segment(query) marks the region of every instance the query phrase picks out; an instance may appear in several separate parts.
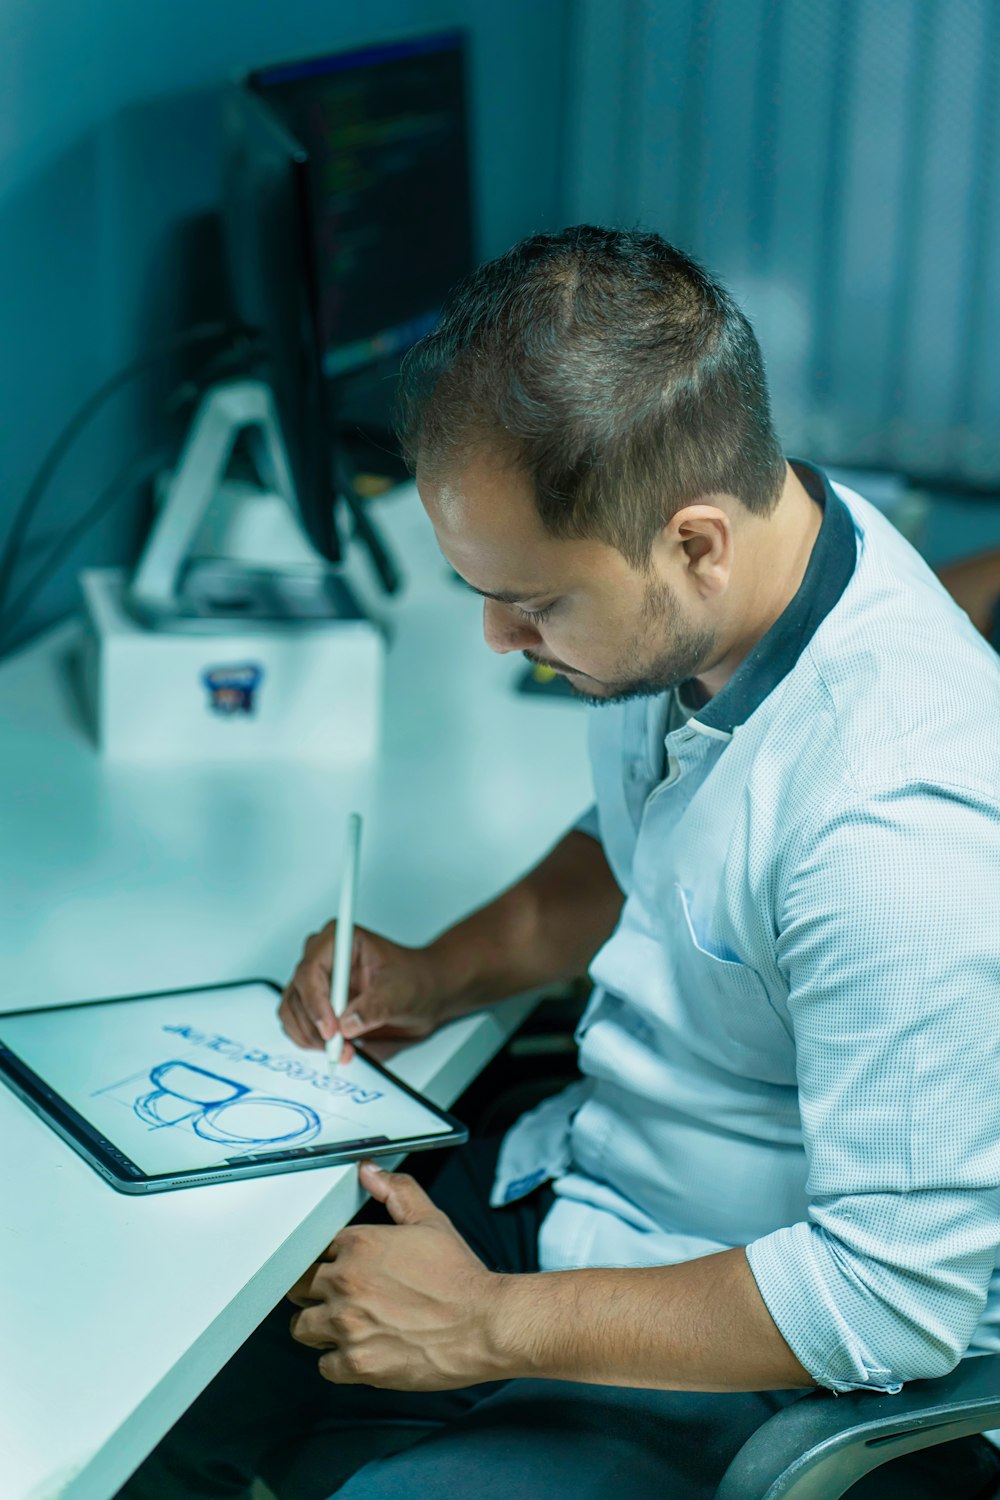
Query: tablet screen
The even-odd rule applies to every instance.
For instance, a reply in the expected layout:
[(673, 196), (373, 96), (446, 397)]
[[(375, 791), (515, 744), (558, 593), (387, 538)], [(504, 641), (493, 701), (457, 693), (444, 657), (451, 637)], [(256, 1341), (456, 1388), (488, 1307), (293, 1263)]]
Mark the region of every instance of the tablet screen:
[(271, 985), (256, 983), (0, 1016), (0, 1040), (95, 1130), (151, 1177), (232, 1163), (244, 1157), (378, 1140), (399, 1141), (451, 1133), (449, 1123), (358, 1054), (331, 1077), (324, 1053), (297, 1048), (282, 1030), (276, 1016), (277, 996)]

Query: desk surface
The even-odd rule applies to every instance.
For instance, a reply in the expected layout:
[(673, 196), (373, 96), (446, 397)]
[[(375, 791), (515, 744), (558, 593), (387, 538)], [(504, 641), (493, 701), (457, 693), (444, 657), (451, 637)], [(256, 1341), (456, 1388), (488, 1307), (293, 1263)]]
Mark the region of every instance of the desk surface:
[[(380, 518), (409, 578), (402, 597), (380, 607), (391, 625), (383, 747), (377, 762), (349, 773), (296, 762), (190, 768), (112, 765), (97, 756), (82, 724), (67, 671), (77, 630), (72, 622), (1, 665), (0, 676), (0, 1010), (265, 975), (284, 980), (296, 963), (304, 936), (334, 911), (341, 833), (348, 809), (366, 814), (365, 857), (357, 920), (404, 942), (421, 943), (518, 876), (557, 838), (590, 800), (582, 714), (576, 703), (514, 694), (522, 659), (494, 657), (481, 641), (480, 601), (450, 578), (412, 489), (380, 502)], [(354, 1211), (359, 1200), (354, 1168), (332, 1168), (134, 1199), (117, 1195), (7, 1091), (0, 1086), (0, 1488), (4, 1500), (106, 1500)], [(443, 1105), (459, 1094), (530, 1006), (522, 997), (397, 1053), (393, 1067)]]

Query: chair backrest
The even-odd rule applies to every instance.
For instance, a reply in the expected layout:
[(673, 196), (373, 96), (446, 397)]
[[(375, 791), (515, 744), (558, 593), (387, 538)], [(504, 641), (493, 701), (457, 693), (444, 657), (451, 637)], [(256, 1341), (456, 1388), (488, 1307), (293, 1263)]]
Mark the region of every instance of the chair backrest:
[[(1000, 1355), (968, 1356), (948, 1375), (936, 1380), (911, 1382), (897, 1396), (857, 1391), (839, 1395), (819, 1390), (783, 1408), (756, 1431), (736, 1455), (716, 1493), (716, 1500), (836, 1500), (869, 1471), (904, 1454), (1000, 1427)], [(950, 1500), (963, 1500), (962, 1496), (950, 1491)]]

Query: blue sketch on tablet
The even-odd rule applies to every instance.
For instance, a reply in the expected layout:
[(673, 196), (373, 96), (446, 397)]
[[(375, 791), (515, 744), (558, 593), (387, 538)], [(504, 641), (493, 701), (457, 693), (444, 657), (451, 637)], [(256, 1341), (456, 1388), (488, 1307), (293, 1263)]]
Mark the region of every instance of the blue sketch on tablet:
[(139, 1120), (154, 1129), (188, 1123), (202, 1139), (235, 1147), (304, 1145), (321, 1131), (321, 1118), (310, 1106), (290, 1099), (258, 1094), (249, 1086), (181, 1060), (170, 1060), (154, 1066), (147, 1075), (153, 1089), (134, 1100), (133, 1109)]

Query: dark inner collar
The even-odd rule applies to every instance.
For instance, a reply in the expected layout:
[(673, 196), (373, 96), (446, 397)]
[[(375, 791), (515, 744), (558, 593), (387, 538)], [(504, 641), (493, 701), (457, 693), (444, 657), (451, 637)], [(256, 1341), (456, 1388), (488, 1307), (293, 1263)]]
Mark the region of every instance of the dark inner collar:
[[(853, 574), (856, 562), (857, 550), (853, 520), (844, 502), (836, 495), (823, 471), (801, 460), (789, 460), (792, 469), (809, 494), (823, 508), (823, 518), (799, 589), (774, 624), (753, 648), (724, 687), (696, 714), (697, 721), (709, 728), (728, 733), (748, 719), (797, 662), (820, 624), (839, 600)], [(689, 702), (694, 699), (688, 687)]]

